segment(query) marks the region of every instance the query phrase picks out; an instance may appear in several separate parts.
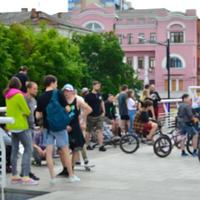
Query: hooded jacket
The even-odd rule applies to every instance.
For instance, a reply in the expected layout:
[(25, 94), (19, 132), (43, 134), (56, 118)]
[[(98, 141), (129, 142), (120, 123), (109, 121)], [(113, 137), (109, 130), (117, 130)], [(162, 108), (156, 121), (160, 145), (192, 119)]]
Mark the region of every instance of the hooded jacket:
[(28, 129), (29, 128), (27, 120), (27, 118), (31, 113), (31, 112), (28, 106), (24, 97), (24, 95), (21, 91), (17, 89), (11, 88), (5, 95), (6, 100), (7, 114), (8, 117), (13, 117), (15, 121), (13, 124), (7, 124), (7, 128), (11, 131), (23, 131)]

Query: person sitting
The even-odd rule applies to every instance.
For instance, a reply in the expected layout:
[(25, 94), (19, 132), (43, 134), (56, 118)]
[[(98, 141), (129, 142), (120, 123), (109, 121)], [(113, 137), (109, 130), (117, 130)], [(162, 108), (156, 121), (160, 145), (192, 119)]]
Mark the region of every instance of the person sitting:
[(191, 99), (188, 94), (184, 94), (182, 97), (182, 102), (179, 107), (177, 116), (178, 128), (180, 129), (181, 133), (184, 137), (183, 141), (182, 139), (181, 147), (182, 153), (180, 154), (184, 157), (189, 155), (185, 152), (185, 146), (186, 134), (191, 134), (192, 138), (193, 150), (194, 148), (193, 156), (197, 156), (198, 155), (197, 153), (198, 135), (198, 128), (196, 125), (196, 124), (198, 121), (197, 117), (196, 119), (193, 113), (191, 103)]
[(46, 148), (43, 141), (43, 134), (40, 127), (35, 127), (34, 134), (33, 149), (33, 153), (34, 163), (39, 166), (43, 165), (42, 164), (42, 161), (45, 160), (46, 160)]
[(141, 108), (137, 112), (134, 120), (133, 127), (136, 132), (136, 133), (140, 134), (144, 136), (149, 140), (152, 141), (153, 137), (155, 134), (158, 127), (157, 123), (153, 122), (149, 116), (149, 112), (151, 109), (153, 104), (152, 101), (148, 100), (146, 100), (142, 103)]

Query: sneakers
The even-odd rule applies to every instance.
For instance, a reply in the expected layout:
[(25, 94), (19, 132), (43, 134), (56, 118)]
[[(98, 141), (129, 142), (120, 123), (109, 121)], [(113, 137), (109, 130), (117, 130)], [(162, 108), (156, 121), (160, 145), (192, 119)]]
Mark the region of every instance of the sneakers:
[(87, 150), (94, 150), (94, 148), (90, 145), (88, 145), (87, 148)]
[(87, 165), (88, 165), (89, 161), (88, 159), (84, 159), (84, 164)]
[(182, 157), (188, 157), (189, 156), (184, 150), (181, 154)]
[(40, 179), (40, 178), (36, 176), (36, 175), (31, 172), (29, 173), (29, 177), (36, 181), (39, 181)]
[[(36, 176), (36, 175), (31, 172), (30, 171), (29, 176), (30, 178), (36, 181), (39, 181), (40, 179), (40, 178)], [(21, 172), (20, 177), (23, 177), (22, 173)]]
[(104, 146), (100, 146), (102, 147), (99, 147), (99, 151), (104, 152), (107, 150)]
[(17, 176), (13, 176), (11, 179), (11, 183), (14, 184), (21, 184), (23, 181), (21, 177)]
[(22, 180), (22, 184), (27, 185), (38, 185), (38, 181), (31, 179), (33, 178), (27, 177), (23, 177)]
[(194, 151), (192, 155), (194, 157), (198, 157), (198, 152), (196, 151)]
[(69, 177), (69, 182), (72, 183), (76, 182), (80, 182), (80, 178), (79, 178), (75, 175)]
[(63, 170), (56, 176), (61, 177), (68, 177), (69, 175), (67, 169), (68, 168), (63, 168)]
[(80, 166), (81, 164), (81, 162), (80, 161), (76, 161), (75, 164), (76, 166)]

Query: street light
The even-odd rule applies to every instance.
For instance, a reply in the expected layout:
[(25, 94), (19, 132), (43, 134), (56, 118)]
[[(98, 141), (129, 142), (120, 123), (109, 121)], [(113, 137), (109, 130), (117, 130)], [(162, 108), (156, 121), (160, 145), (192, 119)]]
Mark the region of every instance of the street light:
[(166, 67), (167, 71), (168, 83), (168, 91), (167, 89), (168, 95), (167, 94), (168, 98), (169, 99), (171, 98), (170, 91), (170, 82), (171, 78), (170, 69), (170, 41), (169, 37), (166, 41), (167, 42), (159, 42), (155, 41), (147, 40), (143, 37), (139, 37), (137, 38), (145, 43), (157, 44), (158, 45), (165, 46), (166, 48)]

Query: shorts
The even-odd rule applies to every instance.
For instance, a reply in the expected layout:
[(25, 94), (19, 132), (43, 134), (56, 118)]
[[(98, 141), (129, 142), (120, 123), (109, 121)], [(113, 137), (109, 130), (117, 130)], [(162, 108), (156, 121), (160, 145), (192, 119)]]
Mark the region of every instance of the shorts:
[(120, 115), (120, 119), (123, 120), (129, 120), (129, 115)]
[(185, 135), (189, 134), (189, 135), (193, 136), (197, 134), (198, 134), (198, 133), (197, 129), (193, 126), (191, 124), (191, 126), (186, 124), (182, 124), (182, 126), (180, 128), (181, 135)]
[(43, 136), (44, 142), (44, 144), (45, 146), (50, 145), (55, 145), (55, 143), (57, 147), (60, 148), (64, 147), (69, 145), (69, 139), (67, 131), (65, 130), (60, 131), (56, 132), (50, 131), (46, 129), (44, 129), (43, 132), (44, 138)]
[(144, 133), (149, 133), (151, 131), (152, 127), (153, 126), (149, 123), (145, 123), (143, 126), (143, 129)]
[(95, 131), (98, 130), (102, 130), (103, 128), (103, 124), (104, 118), (103, 116), (91, 117), (93, 116), (88, 116), (87, 119), (87, 132), (91, 132), (95, 130)]

